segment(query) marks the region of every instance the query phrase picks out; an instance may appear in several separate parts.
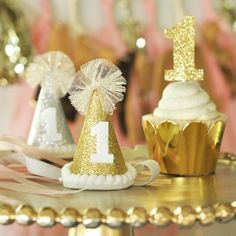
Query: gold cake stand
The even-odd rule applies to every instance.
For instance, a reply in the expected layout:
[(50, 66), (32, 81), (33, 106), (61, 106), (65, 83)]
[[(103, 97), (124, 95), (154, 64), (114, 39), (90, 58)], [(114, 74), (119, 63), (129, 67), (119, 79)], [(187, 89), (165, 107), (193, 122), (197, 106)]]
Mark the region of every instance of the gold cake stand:
[(172, 223), (176, 224), (180, 227), (190, 227), (197, 223), (204, 225), (212, 224), (215, 222), (224, 222), (232, 220), (235, 216), (236, 210), (236, 156), (228, 153), (224, 153), (220, 157), (215, 175), (203, 177), (178, 177), (160, 176), (158, 180), (146, 187), (132, 187), (128, 189), (117, 191), (85, 191), (74, 195), (70, 195), (58, 198), (37, 195), (18, 193), (2, 189), (0, 190), (5, 196), (12, 197), (26, 204), (15, 206), (4, 204), (0, 204), (0, 224), (6, 225), (16, 222), (21, 225), (29, 225), (35, 223), (43, 227), (52, 227), (57, 224), (61, 224), (66, 227), (70, 228), (69, 232), (69, 236), (82, 235), (91, 235), (91, 231), (96, 235), (132, 235), (134, 227), (141, 227), (148, 223), (158, 226), (167, 226)]

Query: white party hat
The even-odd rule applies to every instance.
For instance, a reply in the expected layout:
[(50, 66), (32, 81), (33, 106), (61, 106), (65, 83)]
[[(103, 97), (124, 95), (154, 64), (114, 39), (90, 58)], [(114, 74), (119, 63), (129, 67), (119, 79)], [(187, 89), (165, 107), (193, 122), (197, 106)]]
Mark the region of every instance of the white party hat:
[(58, 52), (50, 52), (36, 56), (32, 63), (30, 63), (26, 71), (26, 79), (31, 86), (41, 85), (41, 89), (35, 111), (28, 139), (28, 144), (31, 145), (36, 146), (42, 149), (55, 152), (73, 153), (75, 146), (71, 134), (68, 128), (65, 115), (61, 103), (60, 98), (64, 96), (68, 91), (74, 79), (75, 69), (72, 61), (68, 56), (61, 52), (57, 51)]

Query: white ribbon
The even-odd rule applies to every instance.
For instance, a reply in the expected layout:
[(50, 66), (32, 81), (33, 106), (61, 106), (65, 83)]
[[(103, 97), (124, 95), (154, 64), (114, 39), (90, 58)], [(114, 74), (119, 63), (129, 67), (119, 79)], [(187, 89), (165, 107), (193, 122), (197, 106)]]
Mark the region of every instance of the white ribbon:
[[(58, 180), (61, 176), (61, 169), (45, 162), (25, 155), (26, 154), (20, 153), (15, 153), (1, 158), (1, 162), (7, 163), (10, 164), (21, 164), (25, 166), (30, 173), (36, 175), (46, 177), (51, 179)], [(144, 160), (133, 165), (136, 169), (138, 174), (139, 174), (143, 171), (145, 167), (147, 167), (150, 173), (150, 174), (147, 180), (138, 182), (137, 180), (134, 186), (144, 186), (156, 179), (160, 171), (160, 170), (159, 166), (157, 162), (153, 160)]]
[[(7, 179), (12, 178), (17, 181), (20, 173), (21, 175), (21, 179), (20, 183), (0, 183), (0, 187), (7, 189), (13, 190), (16, 188), (21, 191), (25, 192), (29, 191), (29, 192), (37, 194), (54, 195), (60, 195), (69, 194), (78, 191), (64, 191), (66, 192), (52, 190), (43, 192), (35, 191), (39, 189), (35, 187), (36, 182), (31, 181), (34, 179), (40, 179), (48, 182), (57, 181), (61, 178), (61, 167), (68, 162), (58, 158), (60, 156), (60, 152), (56, 155), (48, 153), (39, 152), (31, 147), (29, 147), (20, 140), (17, 139), (17, 138), (5, 136), (0, 136), (0, 149), (2, 149), (0, 153), (0, 167), (4, 169), (4, 173), (0, 173), (0, 179)], [(152, 160), (148, 160), (148, 155), (145, 148), (136, 146), (136, 147), (131, 149), (129, 148), (123, 148), (123, 153), (126, 158), (125, 159), (134, 166), (137, 172), (137, 176), (135, 180), (134, 186), (144, 186), (148, 184), (156, 179), (160, 171), (159, 165), (156, 161)], [(14, 164), (20, 164), (26, 167), (29, 173), (34, 175), (23, 174), (14, 170), (14, 168), (11, 172), (11, 168), (6, 166)], [(48, 160), (51, 164), (46, 163), (45, 161), (41, 160), (42, 158)], [(25, 184), (27, 181), (28, 187), (32, 187), (31, 191)], [(48, 188), (46, 184), (44, 188)], [(146, 169), (148, 170), (148, 175), (146, 170)]]
[(149, 178), (147, 180), (143, 181), (136, 181), (134, 184), (134, 186), (143, 186), (148, 185), (148, 184), (156, 179), (160, 172), (160, 168), (158, 163), (156, 161), (152, 160), (144, 160), (146, 161), (139, 162), (134, 165), (134, 166), (136, 169), (138, 174), (142, 172), (146, 166), (150, 172)]
[(56, 167), (45, 162), (37, 159), (35, 159), (25, 155), (24, 153), (14, 153), (16, 154), (9, 155), (2, 158), (1, 161), (4, 161), (5, 163), (12, 164), (21, 164), (25, 166), (30, 173), (36, 175), (46, 177), (52, 179), (58, 180), (60, 178), (61, 174), (60, 168)]

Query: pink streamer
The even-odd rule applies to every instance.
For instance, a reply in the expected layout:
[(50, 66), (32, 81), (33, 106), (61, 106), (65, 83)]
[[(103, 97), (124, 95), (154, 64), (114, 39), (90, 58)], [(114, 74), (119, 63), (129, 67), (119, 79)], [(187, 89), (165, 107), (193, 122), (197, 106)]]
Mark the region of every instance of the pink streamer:
[[(33, 147), (28, 147), (23, 141), (13, 137), (5, 136), (1, 136), (0, 141), (1, 147), (5, 147), (5, 151), (0, 152), (0, 188), (18, 192), (50, 196), (58, 197), (69, 194), (74, 194), (86, 190), (86, 188), (78, 190), (65, 190), (62, 185), (59, 181), (61, 174), (61, 169), (53, 165), (46, 163), (40, 159), (39, 155), (35, 157), (30, 157), (23, 153), (25, 150), (25, 146), (28, 149)], [(141, 185), (147, 185), (156, 178), (159, 172), (159, 168), (156, 162), (152, 160), (144, 160), (143, 162), (139, 162), (134, 166), (137, 167), (137, 171), (140, 175), (139, 169), (145, 166), (149, 169), (150, 173), (148, 179), (141, 183)], [(52, 154), (51, 158), (52, 164), (58, 163), (58, 159), (56, 159)], [(14, 148), (16, 152), (12, 152), (11, 150), (7, 150), (8, 147)], [(52, 189), (52, 186), (62, 189)], [(48, 183), (54, 183), (49, 187)], [(37, 152), (36, 149), (32, 151)], [(40, 183), (37, 181), (41, 181)]]
[[(2, 188), (13, 191), (29, 193), (41, 195), (53, 196), (57, 197), (58, 196), (77, 193), (85, 190), (86, 189), (76, 190), (54, 190), (49, 187), (45, 185), (34, 182), (27, 179), (24, 174), (15, 171), (1, 164), (0, 165), (0, 172), (4, 174), (4, 176), (17, 182), (18, 183), (4, 181), (0, 182), (0, 188)], [(56, 186), (61, 186), (61, 184), (60, 184)]]
[[(14, 90), (12, 90), (13, 102), (14, 102), (13, 109), (14, 112), (9, 120), (8, 129), (7, 129), (9, 134), (16, 136), (25, 137), (27, 137), (32, 119), (34, 110), (33, 109), (30, 105), (30, 100), (34, 98), (33, 97), (35, 92), (35, 90), (29, 86), (26, 82), (22, 80), (18, 83), (14, 85)], [(17, 116), (17, 121), (16, 119)]]
[[(105, 25), (101, 31), (101, 32), (96, 35), (97, 39), (104, 44), (113, 48), (118, 58), (122, 58), (126, 53), (127, 52), (127, 48), (116, 26), (115, 22), (113, 18), (113, 10), (114, 12), (113, 0), (102, 0), (101, 2), (104, 12), (105, 18)], [(109, 39), (109, 40), (106, 39), (110, 38)]]
[(28, 145), (23, 139), (11, 136), (4, 135), (0, 135), (0, 146), (2, 150), (22, 152), (30, 156), (34, 156), (34, 159), (44, 159), (52, 162), (57, 165), (62, 166), (68, 162), (59, 158), (70, 158), (75, 154), (73, 153), (60, 153), (45, 151), (33, 146)]
[(0, 202), (1, 202), (12, 205), (18, 205), (22, 204), (22, 202), (18, 200), (11, 198), (13, 197), (8, 197), (4, 195), (0, 194)]
[(0, 183), (0, 188), (2, 188), (13, 191), (26, 193), (42, 195), (57, 197), (60, 197), (65, 195), (78, 193), (83, 191), (86, 189), (74, 190), (59, 190), (45, 189), (41, 189), (33, 187), (30, 185), (8, 182)]
[(151, 59), (156, 59), (156, 57), (160, 52), (165, 50), (166, 45), (165, 41), (159, 32), (158, 33), (156, 22), (156, 12), (155, 1), (153, 0), (146, 0), (144, 4), (144, 0), (143, 2), (143, 6), (147, 19), (147, 24), (145, 27), (144, 35), (146, 39), (147, 43), (147, 50), (149, 55)]
[[(29, 193), (51, 196), (57, 196), (69, 194), (76, 193), (83, 191), (85, 189), (77, 190), (54, 190), (50, 188), (46, 185), (34, 182), (38, 180), (53, 183), (57, 186), (63, 187), (59, 182), (60, 172), (60, 168), (54, 166), (39, 160), (41, 156), (45, 159), (50, 160), (54, 164), (61, 166), (68, 162), (54, 157), (61, 154), (56, 153), (48, 153), (40, 150), (36, 150), (35, 148), (28, 145), (22, 140), (14, 137), (6, 136), (0, 136), (0, 143), (1, 149), (5, 147), (5, 151), (0, 153), (0, 162), (3, 164), (0, 164), (0, 178), (3, 182), (0, 182), (0, 188), (2, 188), (13, 191)], [(24, 154), (25, 151), (30, 153), (38, 154), (32, 158)], [(9, 147), (18, 153), (15, 153), (8, 149)], [(40, 176), (29, 175), (29, 173), (38, 175)], [(46, 156), (50, 154), (50, 159)], [(22, 168), (23, 164), (26, 168)], [(19, 162), (21, 165), (20, 167)], [(13, 180), (14, 182), (10, 181)]]
[(203, 5), (202, 9), (204, 10), (204, 17), (206, 21), (213, 21), (217, 19), (217, 16), (212, 7), (212, 5), (211, 0), (201, 0), (201, 4)]
[(12, 179), (20, 183), (24, 184), (29, 185), (29, 187), (37, 188), (48, 189), (48, 187), (42, 185), (31, 181), (25, 178), (23, 174), (15, 171), (5, 166), (0, 164), (0, 171), (6, 176), (7, 176)]
[(50, 6), (50, 2), (47, 0), (38, 0), (41, 4), (43, 14), (34, 25), (35, 26), (31, 29), (32, 31), (32, 38), (34, 45), (36, 48), (38, 53), (42, 53), (46, 51), (47, 50), (49, 37), (50, 32), (52, 24), (52, 20), (51, 17), (52, 15)]

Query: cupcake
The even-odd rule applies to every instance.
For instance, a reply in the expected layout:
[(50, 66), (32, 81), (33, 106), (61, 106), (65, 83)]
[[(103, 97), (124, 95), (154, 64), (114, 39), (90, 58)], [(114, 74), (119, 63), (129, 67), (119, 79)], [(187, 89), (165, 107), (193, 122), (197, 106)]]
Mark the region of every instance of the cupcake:
[(210, 99), (209, 95), (202, 89), (197, 81), (189, 81), (171, 82), (164, 90), (158, 106), (153, 113), (143, 116), (143, 127), (150, 155), (160, 164), (161, 172), (165, 174), (169, 174), (185, 176), (195, 176), (208, 175), (215, 172), (218, 156), (226, 119), (224, 115), (218, 112), (215, 105)]

